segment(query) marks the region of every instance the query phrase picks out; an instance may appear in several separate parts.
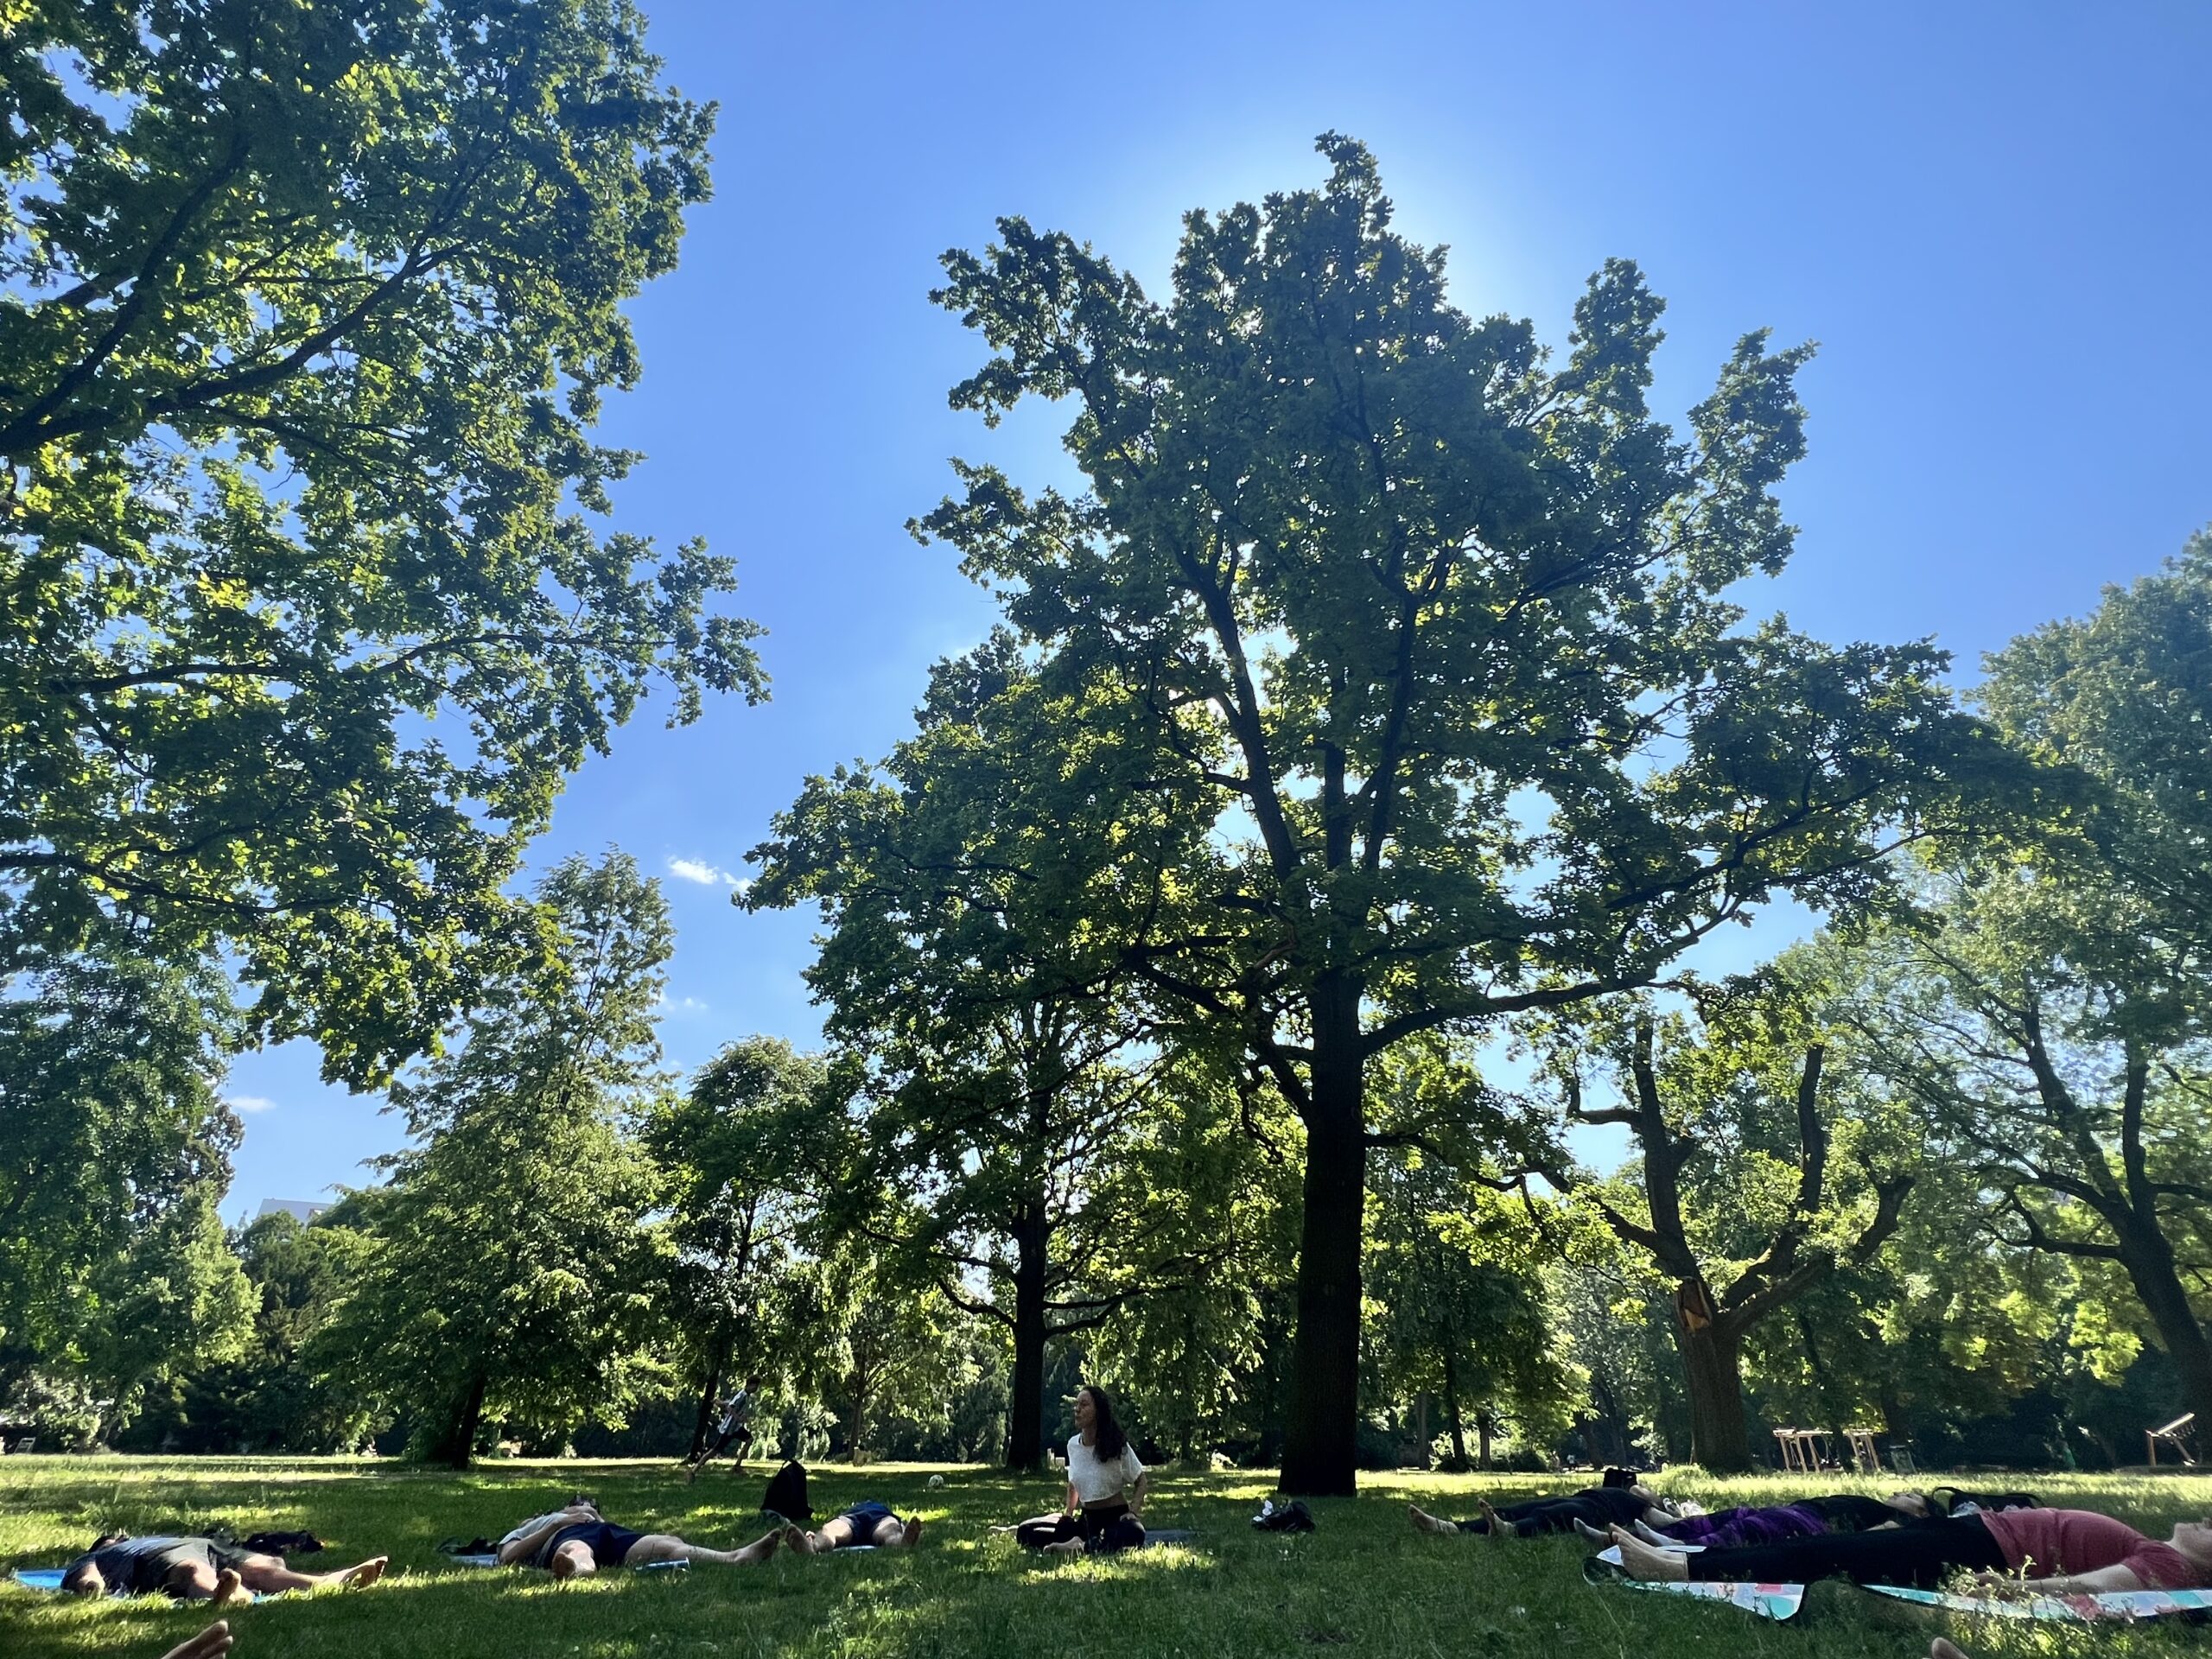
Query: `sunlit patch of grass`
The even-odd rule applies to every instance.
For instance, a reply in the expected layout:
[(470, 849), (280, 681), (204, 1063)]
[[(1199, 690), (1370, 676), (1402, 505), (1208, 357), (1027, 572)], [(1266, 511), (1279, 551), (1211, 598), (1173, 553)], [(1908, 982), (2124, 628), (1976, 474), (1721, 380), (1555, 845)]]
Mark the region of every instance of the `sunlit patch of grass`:
[[(671, 1659), (671, 1656), (870, 1659), (912, 1654), (952, 1659), (1135, 1659), (1344, 1652), (1643, 1659), (1708, 1650), (1768, 1659), (1920, 1659), (1936, 1624), (1868, 1617), (1847, 1593), (1830, 1612), (1777, 1629), (1728, 1610), (1583, 1585), (1580, 1547), (1567, 1539), (1501, 1545), (1416, 1535), (1405, 1522), (1406, 1501), (1451, 1513), (1575, 1484), (1528, 1477), (1374, 1477), (1359, 1499), (1314, 1502), (1319, 1530), (1304, 1536), (1256, 1533), (1247, 1523), (1271, 1482), (1253, 1473), (1164, 1476), (1147, 1518), (1200, 1531), (1198, 1540), (1116, 1558), (1039, 1558), (988, 1528), (1052, 1508), (1059, 1482), (914, 1465), (816, 1471), (810, 1487), (819, 1516), (872, 1496), (926, 1520), (921, 1548), (808, 1559), (781, 1551), (764, 1567), (641, 1575), (616, 1572), (565, 1585), (521, 1570), (460, 1568), (435, 1551), (439, 1540), (497, 1533), (583, 1489), (621, 1522), (723, 1546), (759, 1537), (765, 1467), (688, 1486), (667, 1463), (508, 1462), (458, 1475), (360, 1460), (32, 1459), (0, 1461), (0, 1567), (58, 1564), (111, 1524), (143, 1532), (175, 1520), (224, 1521), (238, 1532), (305, 1527), (334, 1547), (309, 1566), (389, 1553), (395, 1572), (373, 1590), (275, 1599), (237, 1613), (240, 1659)], [(86, 1605), (0, 1588), (0, 1655), (152, 1659), (207, 1616), (156, 1599)], [(2164, 1659), (2197, 1640), (2173, 1625), (2082, 1628), (1975, 1620), (1952, 1633), (1981, 1659)], [(2109, 1510), (2151, 1530), (2212, 1511), (2212, 1478), (2088, 1476), (2025, 1480), (2051, 1499)], [(1705, 1479), (1693, 1470), (1662, 1476), (1659, 1484), (1713, 1506), (1802, 1494), (1802, 1479)], [(1886, 1491), (1901, 1483), (1827, 1478), (1821, 1487)]]

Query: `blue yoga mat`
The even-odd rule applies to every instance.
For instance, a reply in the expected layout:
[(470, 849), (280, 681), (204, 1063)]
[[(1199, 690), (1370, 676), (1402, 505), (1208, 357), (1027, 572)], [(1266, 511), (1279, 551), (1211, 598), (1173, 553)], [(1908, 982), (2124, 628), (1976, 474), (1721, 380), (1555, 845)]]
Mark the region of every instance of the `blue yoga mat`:
[(54, 1592), (60, 1592), (67, 1571), (67, 1567), (16, 1569), (12, 1575), (16, 1582), (30, 1590)]

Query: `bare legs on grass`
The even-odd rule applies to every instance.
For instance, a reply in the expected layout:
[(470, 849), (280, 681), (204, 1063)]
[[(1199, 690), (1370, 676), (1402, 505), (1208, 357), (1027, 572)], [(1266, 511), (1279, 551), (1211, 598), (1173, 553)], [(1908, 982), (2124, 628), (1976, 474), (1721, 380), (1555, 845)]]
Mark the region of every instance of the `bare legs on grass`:
[[(766, 1561), (776, 1550), (782, 1533), (773, 1529), (753, 1543), (736, 1550), (724, 1551), (692, 1544), (673, 1535), (645, 1535), (634, 1541), (624, 1558), (623, 1566), (632, 1568), (677, 1560), (691, 1563), (738, 1566), (755, 1565)], [(571, 1539), (558, 1548), (547, 1566), (557, 1580), (591, 1575), (598, 1572), (598, 1563), (591, 1549), (579, 1539)]]
[(794, 1525), (787, 1527), (783, 1533), (785, 1543), (797, 1553), (810, 1554), (825, 1554), (836, 1548), (865, 1544), (879, 1548), (911, 1548), (919, 1541), (924, 1525), (918, 1516), (903, 1522), (893, 1515), (875, 1522), (863, 1538), (852, 1519), (842, 1515), (826, 1522), (821, 1529), (810, 1532)]

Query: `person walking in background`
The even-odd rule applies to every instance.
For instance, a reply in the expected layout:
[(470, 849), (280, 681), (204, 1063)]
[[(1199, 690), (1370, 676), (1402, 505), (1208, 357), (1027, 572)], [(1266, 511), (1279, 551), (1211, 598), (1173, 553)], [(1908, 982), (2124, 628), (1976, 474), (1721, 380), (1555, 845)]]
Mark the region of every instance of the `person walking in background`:
[(737, 1448), (733, 1473), (743, 1473), (745, 1459), (755, 1438), (748, 1424), (760, 1380), (757, 1375), (748, 1375), (743, 1384), (723, 1402), (712, 1441), (689, 1464), (687, 1481), (696, 1481), (701, 1471), (733, 1443)]

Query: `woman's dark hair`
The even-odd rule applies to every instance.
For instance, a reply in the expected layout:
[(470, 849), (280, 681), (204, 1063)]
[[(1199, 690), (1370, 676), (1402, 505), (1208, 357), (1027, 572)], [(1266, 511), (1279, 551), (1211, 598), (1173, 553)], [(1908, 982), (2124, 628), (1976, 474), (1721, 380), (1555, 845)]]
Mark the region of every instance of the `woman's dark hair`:
[(1105, 1390), (1097, 1385), (1090, 1383), (1078, 1391), (1090, 1394), (1096, 1414), (1094, 1426), (1096, 1455), (1103, 1462), (1112, 1462), (1121, 1458), (1128, 1447), (1128, 1436), (1115, 1415), (1110, 1400)]

